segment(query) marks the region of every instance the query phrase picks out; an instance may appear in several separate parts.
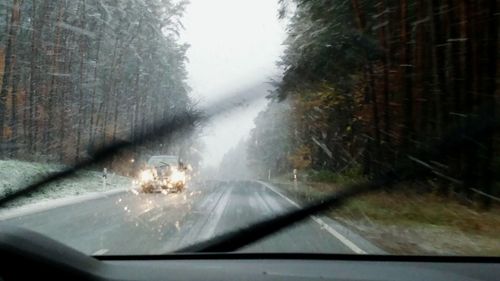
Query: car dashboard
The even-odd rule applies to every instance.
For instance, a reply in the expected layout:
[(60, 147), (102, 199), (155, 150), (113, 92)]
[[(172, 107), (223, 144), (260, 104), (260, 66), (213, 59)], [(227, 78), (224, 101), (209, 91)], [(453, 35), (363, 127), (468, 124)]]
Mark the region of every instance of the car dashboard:
[(495, 257), (405, 256), (312, 254), (300, 253), (285, 254), (281, 253), (220, 253), (202, 254), (198, 253), (186, 254), (182, 253), (157, 256), (88, 256), (40, 234), (23, 229), (12, 227), (3, 227), (0, 233), (0, 253), (2, 260), (0, 267), (0, 278), (4, 280), (26, 280), (36, 278), (52, 280), (180, 280), (190, 281), (221, 280), (249, 280), (253, 281), (266, 280), (385, 280), (421, 281), (440, 280), (470, 281), (475, 280), (497, 280), (500, 275), (500, 259)]
[(181, 258), (172, 256), (162, 260), (110, 260), (102, 259), (103, 267), (103, 275), (118, 280), (183, 280), (187, 281), (202, 280), (342, 280), (404, 280), (408, 281), (435, 280), (454, 280), (458, 281), (481, 280), (497, 280), (500, 275), (499, 265), (494, 263), (462, 262), (455, 262), (417, 261), (406, 261), (384, 260), (380, 257), (367, 256), (362, 260), (349, 256), (298, 254), (289, 255), (271, 254), (215, 254), (211, 255), (185, 255)]

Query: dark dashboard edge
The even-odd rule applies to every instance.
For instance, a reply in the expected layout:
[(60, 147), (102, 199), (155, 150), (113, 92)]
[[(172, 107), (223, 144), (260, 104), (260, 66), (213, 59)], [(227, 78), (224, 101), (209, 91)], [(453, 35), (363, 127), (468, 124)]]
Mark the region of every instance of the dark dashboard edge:
[(150, 260), (258, 260), (320, 260), (343, 261), (363, 261), (396, 262), (422, 262), (445, 263), (496, 263), (500, 264), (500, 257), (494, 256), (450, 256), (406, 255), (369, 255), (347, 254), (324, 254), (302, 253), (175, 253), (177, 254), (155, 255), (122, 255), (92, 256), (100, 261), (127, 261)]

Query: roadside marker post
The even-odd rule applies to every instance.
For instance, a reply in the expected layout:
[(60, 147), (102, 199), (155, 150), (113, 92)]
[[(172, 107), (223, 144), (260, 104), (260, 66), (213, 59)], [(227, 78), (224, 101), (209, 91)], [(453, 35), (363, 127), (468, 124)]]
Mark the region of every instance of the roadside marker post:
[(107, 173), (107, 168), (104, 168), (103, 171), (103, 176), (102, 174), (103, 182), (103, 189), (107, 188), (106, 187)]

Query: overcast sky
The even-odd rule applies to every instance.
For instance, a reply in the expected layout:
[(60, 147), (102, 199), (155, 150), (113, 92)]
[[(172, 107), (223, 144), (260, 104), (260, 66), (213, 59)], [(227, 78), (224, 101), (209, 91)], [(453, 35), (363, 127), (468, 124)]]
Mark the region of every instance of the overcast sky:
[[(181, 39), (191, 45), (188, 54), (189, 61), (187, 68), (189, 75), (189, 83), (193, 90), (191, 96), (203, 106), (214, 102), (232, 93), (245, 89), (253, 88), (263, 91), (262, 85), (280, 76), (280, 72), (276, 64), (283, 51), (282, 43), (285, 37), (285, 23), (277, 18), (278, 5), (277, 0), (191, 0), (183, 21), (185, 29)], [(203, 140), (206, 147), (204, 157), (206, 166), (217, 165), (226, 151), (238, 143), (241, 138), (246, 137), (253, 126), (253, 120), (259, 111), (264, 108), (266, 101), (262, 98), (247, 106), (223, 115), (213, 120), (205, 130)]]

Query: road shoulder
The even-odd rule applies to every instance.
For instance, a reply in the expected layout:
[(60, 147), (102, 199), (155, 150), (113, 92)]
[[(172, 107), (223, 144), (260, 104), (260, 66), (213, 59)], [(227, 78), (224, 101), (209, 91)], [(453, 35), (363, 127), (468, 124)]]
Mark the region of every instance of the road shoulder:
[[(355, 253), (360, 254), (385, 254), (387, 253), (374, 245), (370, 242), (351, 230), (330, 218), (322, 215), (311, 216), (311, 219), (320, 225), (322, 229), (330, 233), (334, 238), (338, 240), (350, 249)], [(300, 209), (300, 204), (291, 199), (279, 188), (269, 183), (262, 181), (256, 181), (266, 187), (284, 199), (292, 205)]]
[(83, 195), (71, 196), (61, 198), (45, 200), (41, 202), (32, 203), (24, 205), (3, 210), (0, 210), (0, 221), (44, 211), (56, 208), (79, 203), (86, 201), (93, 200), (101, 198), (105, 198), (112, 195), (129, 191), (131, 188), (117, 188), (112, 190), (104, 192), (93, 192), (87, 193)]

